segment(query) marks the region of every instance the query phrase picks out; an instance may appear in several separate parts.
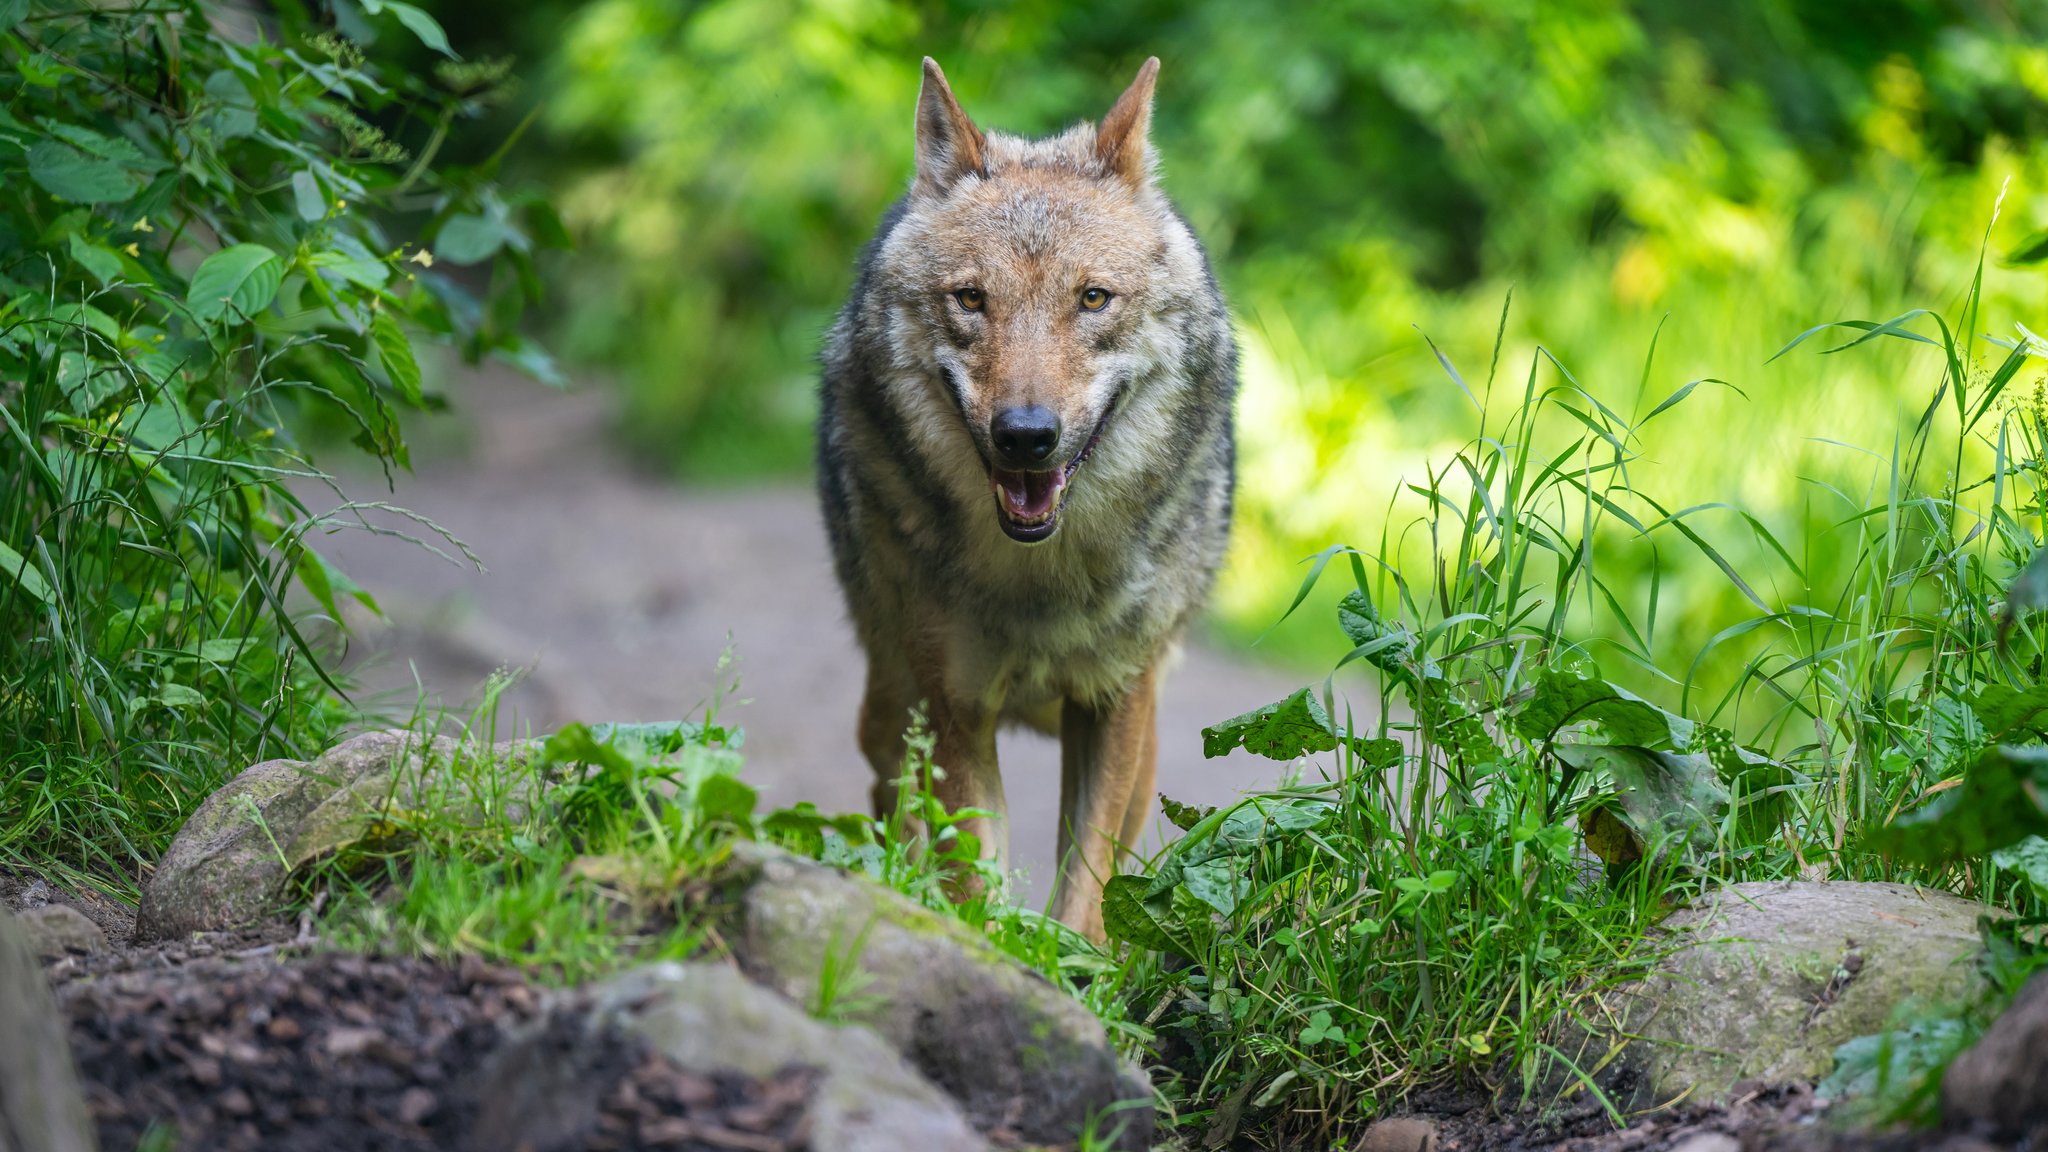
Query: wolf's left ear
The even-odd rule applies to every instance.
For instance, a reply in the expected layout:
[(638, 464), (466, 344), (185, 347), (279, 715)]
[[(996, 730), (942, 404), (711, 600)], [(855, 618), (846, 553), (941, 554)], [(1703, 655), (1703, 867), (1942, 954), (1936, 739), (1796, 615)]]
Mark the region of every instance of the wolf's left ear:
[(1149, 126), (1153, 94), (1160, 63), (1158, 57), (1150, 57), (1144, 62), (1133, 81), (1102, 120), (1096, 136), (1096, 155), (1107, 169), (1134, 187), (1141, 187), (1151, 180), (1153, 155), (1149, 139)]
[(915, 137), (916, 185), (933, 193), (942, 193), (966, 173), (984, 173), (983, 135), (960, 107), (936, 61), (929, 57), (923, 59), (923, 79), (917, 107)]

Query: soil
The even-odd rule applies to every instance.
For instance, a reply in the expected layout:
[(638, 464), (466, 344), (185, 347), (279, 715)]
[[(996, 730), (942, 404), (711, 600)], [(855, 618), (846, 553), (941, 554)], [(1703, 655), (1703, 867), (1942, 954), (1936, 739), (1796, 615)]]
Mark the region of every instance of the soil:
[[(1917, 1131), (1873, 1132), (1845, 1130), (1806, 1084), (1754, 1089), (1725, 1107), (1676, 1106), (1638, 1119), (1619, 1131), (1596, 1102), (1587, 1099), (1561, 1109), (1505, 1115), (1489, 1110), (1484, 1097), (1430, 1094), (1411, 1102), (1414, 1117), (1435, 1126), (1441, 1152), (1845, 1152), (1991, 1152), (1998, 1149), (2035, 1152), (2028, 1143), (2004, 1144), (1980, 1140), (1968, 1134)], [(1360, 1147), (1375, 1149), (1369, 1140)]]
[(591, 1041), (574, 1015), (550, 1014), (544, 1028), (560, 1058), (549, 1070), (580, 1082), (542, 1124), (505, 1133), (501, 1117), (510, 1111), (470, 1089), (470, 1075), (496, 1052), (507, 1030), (534, 1021), (545, 996), (515, 971), (471, 961), (453, 965), (329, 952), (293, 955), (273, 943), (177, 962), (160, 950), (110, 957), (90, 978), (78, 968), (58, 977), (57, 999), (70, 1018), (73, 1050), (105, 1149), (147, 1147), (298, 1152), (437, 1149), (638, 1150), (798, 1152), (808, 1147), (807, 1117), (816, 1075), (799, 1066), (767, 1079), (689, 1074), (631, 1038), (608, 1034)]

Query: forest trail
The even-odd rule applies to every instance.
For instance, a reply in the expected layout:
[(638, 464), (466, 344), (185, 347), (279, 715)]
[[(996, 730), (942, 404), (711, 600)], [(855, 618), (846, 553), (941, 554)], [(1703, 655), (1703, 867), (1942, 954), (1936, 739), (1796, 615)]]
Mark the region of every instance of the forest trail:
[[(415, 476), (400, 475), (392, 492), (374, 475), (344, 474), (344, 488), (355, 501), (388, 501), (433, 521), (472, 548), (487, 570), (451, 562), (406, 541), (353, 530), (313, 538), (316, 545), (380, 600), (386, 618), (352, 618), (358, 634), (347, 665), (362, 687), (357, 697), (402, 717), (413, 709), (415, 672), (431, 700), (464, 710), (487, 675), (500, 666), (531, 666), (527, 679), (505, 697), (499, 736), (548, 731), (570, 720), (665, 720), (700, 715), (713, 696), (718, 657), (731, 638), (739, 687), (721, 714), (746, 729), (747, 778), (775, 806), (808, 799), (829, 812), (864, 808), (870, 774), (852, 739), (864, 669), (833, 576), (813, 494), (805, 482), (739, 487), (680, 486), (634, 470), (611, 443), (612, 399), (602, 388), (557, 392), (501, 368), (484, 368), (451, 380), (452, 414), (415, 420)], [(1202, 756), (1200, 728), (1284, 696), (1309, 680), (1196, 642), (1167, 677), (1161, 702), (1159, 791), (1185, 803), (1216, 804), (1280, 776), (1285, 766), (1243, 754), (1210, 761)], [(1056, 742), (1018, 731), (1001, 737), (1014, 864), (1024, 871), (1026, 898), (1041, 903), (1052, 867), (1059, 773)], [(335, 506), (332, 492), (300, 489), (315, 514)], [(373, 523), (421, 531), (387, 514), (373, 514)]]

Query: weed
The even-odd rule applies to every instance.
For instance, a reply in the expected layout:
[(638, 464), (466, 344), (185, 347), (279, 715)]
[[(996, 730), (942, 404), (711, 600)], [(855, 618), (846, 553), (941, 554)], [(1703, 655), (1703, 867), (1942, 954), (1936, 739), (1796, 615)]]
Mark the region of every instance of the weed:
[[(2048, 816), (2031, 802), (2048, 711), (2028, 575), (2009, 602), (2006, 583), (2036, 549), (2045, 500), (2040, 406), (1997, 402), (2043, 348), (2023, 328), (1989, 367), (1975, 363), (1976, 291), (1953, 321), (1918, 311), (1882, 323), (1854, 321), (1837, 352), (1891, 338), (1926, 345), (1938, 361), (1932, 401), (1882, 464), (1877, 501), (1858, 503), (1844, 483), (1815, 484), (1843, 508), (1802, 565), (1761, 517), (1739, 514), (1784, 569), (1743, 573), (1693, 520), (1715, 504), (1673, 508), (1650, 495), (1640, 430), (1685, 403), (1697, 381), (1626, 417), (1539, 347), (1505, 413), (1495, 395), (1501, 345), (1477, 394), (1442, 354), (1443, 367), (1480, 410), (1474, 438), (1400, 495), (1420, 503), (1412, 524), (1368, 550), (1334, 547), (1315, 557), (1294, 606), (1341, 560), (1352, 577), (1335, 615), (1351, 649), (1322, 684), (1204, 731), (1210, 755), (1240, 747), (1298, 765), (1292, 780), (1217, 811), (1165, 808), (1186, 833), (1139, 874), (1116, 878), (1105, 893), (1105, 924), (1133, 950), (1126, 986), (1158, 1030), (1186, 1124), (1205, 1124), (1212, 1143), (1250, 1125), (1272, 1140), (1332, 1139), (1415, 1086), (1459, 1080), (1497, 1084), (1527, 1099), (1562, 1076), (1614, 1106), (1549, 1044), (1555, 1027), (1589, 991), (1631, 978), (1654, 959), (1643, 938), (1668, 909), (1707, 883), (1792, 877), (1903, 879), (2038, 915), (2047, 896), (2030, 872)], [(1637, 608), (1602, 572), (1603, 559), (1668, 544), (1696, 552), (1756, 609), (1680, 664), (1657, 648), (1658, 583)], [(1353, 713), (1339, 688), (1360, 668), (1370, 706)], [(1733, 661), (1717, 692), (1700, 692), (1704, 674)], [(1872, 1041), (1890, 1069), (1900, 1038)], [(1959, 480), (1979, 457), (1990, 465), (1981, 481)], [(1947, 1031), (1916, 1052), (1953, 1051)], [(1899, 818), (1932, 795), (1931, 811)]]

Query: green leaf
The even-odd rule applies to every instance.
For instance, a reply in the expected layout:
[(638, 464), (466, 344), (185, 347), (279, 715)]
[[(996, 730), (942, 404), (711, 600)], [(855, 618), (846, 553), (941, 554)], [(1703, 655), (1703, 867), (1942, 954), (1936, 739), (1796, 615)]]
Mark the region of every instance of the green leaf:
[(1268, 758), (1286, 761), (1308, 753), (1334, 750), (1337, 745), (1337, 737), (1328, 713), (1309, 688), (1304, 687), (1283, 700), (1243, 714), (1202, 731), (1205, 756), (1213, 758), (1225, 755), (1239, 747)]
[(709, 776), (702, 781), (696, 790), (695, 799), (700, 814), (709, 820), (724, 820), (744, 828), (749, 826), (758, 798), (756, 790), (732, 775), (720, 773)]
[(269, 306), (283, 278), (286, 265), (276, 253), (258, 243), (240, 243), (207, 256), (194, 273), (187, 290), (187, 302), (196, 317), (207, 322), (223, 319), (238, 323), (242, 317), (253, 317)]
[(1512, 720), (1516, 731), (1532, 744), (1553, 740), (1561, 728), (1577, 723), (1597, 722), (1612, 743), (1681, 751), (1691, 748), (1695, 725), (1601, 679), (1585, 679), (1567, 671), (1546, 668), (1539, 672), (1534, 694)]
[(118, 256), (112, 251), (84, 240), (79, 234), (73, 233), (69, 238), (69, 247), (72, 258), (89, 272), (104, 286), (119, 278), (121, 273), (121, 266)]
[(413, 5), (395, 0), (363, 0), (363, 7), (370, 15), (377, 15), (387, 11), (396, 16), (424, 45), (453, 59), (460, 59), (450, 45), (445, 32), (434, 18), (425, 11)]
[(627, 773), (634, 770), (633, 761), (613, 745), (607, 725), (589, 726), (578, 722), (563, 727), (544, 741), (541, 750), (541, 760), (544, 765), (581, 764)]
[(2014, 844), (1991, 853), (1991, 859), (1999, 868), (2018, 873), (2035, 889), (2036, 895), (2048, 900), (2048, 838), (2033, 834)]
[(1867, 834), (1869, 846), (1914, 863), (1936, 865), (1977, 858), (2035, 836), (2048, 835), (2048, 747), (2036, 745), (2017, 746), (2000, 744), (1985, 749), (1968, 768), (1961, 784), (1942, 793), (1932, 801)]
[(1997, 628), (1997, 637), (2001, 646), (2022, 613), (2048, 606), (2048, 547), (2037, 551), (2015, 576), (2008, 588), (2007, 601)]
[[(356, 255), (343, 251), (321, 251), (308, 256), (305, 261), (306, 265), (327, 277), (330, 283), (344, 282), (375, 290), (383, 288), (389, 282), (390, 270), (386, 262), (368, 254)], [(338, 241), (346, 238), (336, 237)]]
[(1152, 951), (1181, 952), (1181, 948), (1161, 921), (1170, 911), (1170, 901), (1161, 895), (1147, 899), (1148, 878), (1136, 875), (1119, 875), (1109, 879), (1104, 888), (1102, 909), (1105, 934), (1110, 938)]
[(118, 136), (111, 136), (75, 125), (59, 122), (47, 123), (47, 132), (89, 155), (113, 162), (137, 176), (145, 176), (161, 170), (164, 165), (149, 158), (131, 140)]
[(509, 231), (502, 221), (486, 216), (465, 214), (454, 216), (444, 223), (433, 241), (432, 250), (437, 259), (459, 265), (475, 264), (493, 256), (510, 238)]
[(1984, 738), (1993, 741), (2002, 741), (2012, 734), (2020, 731), (2048, 736), (2048, 684), (2036, 684), (2021, 690), (1994, 682), (1981, 686), (1975, 695), (1965, 699), (1980, 724)]
[(1581, 771), (1606, 773), (1615, 784), (1618, 816), (1647, 846), (1674, 839), (1700, 852), (1714, 848), (1718, 826), (1729, 810), (1729, 794), (1720, 782), (1710, 757), (1704, 754), (1680, 754), (1636, 746), (1568, 744), (1551, 749), (1560, 760)]
[(26, 17), (28, 10), (28, 0), (0, 0), (0, 32), (10, 31)]
[(55, 597), (41, 572), (27, 561), (22, 555), (4, 543), (0, 543), (0, 574), (7, 577), (24, 592), (46, 605), (55, 603)]
[(671, 721), (662, 722), (602, 723), (588, 726), (586, 730), (593, 739), (602, 741), (609, 745), (640, 748), (649, 756), (671, 756), (686, 747), (703, 744), (706, 737), (706, 728), (698, 722)]
[(1834, 1048), (1834, 1069), (1815, 1090), (1833, 1101), (1883, 1092), (1902, 1093), (1930, 1075), (1937, 1075), (1974, 1037), (1961, 1019), (1939, 1018), (1919, 1021), (1901, 1030), (1856, 1037)]
[(1406, 673), (1405, 662), (1415, 650), (1415, 637), (1406, 628), (1385, 622), (1367, 596), (1361, 591), (1355, 590), (1346, 594), (1338, 604), (1339, 625), (1355, 646), (1351, 658), (1362, 658), (1385, 672)]
[(103, 157), (87, 155), (76, 148), (52, 139), (42, 139), (28, 150), (29, 174), (35, 182), (56, 197), (73, 203), (90, 204), (125, 201), (141, 188), (141, 179), (118, 162)]
[(1231, 856), (1219, 856), (1211, 860), (1185, 866), (1182, 871), (1181, 881), (1189, 895), (1225, 916), (1233, 914), (1240, 902), (1250, 894), (1251, 882), (1243, 859)]
[(1427, 678), (1415, 683), (1411, 692), (1417, 717), (1432, 742), (1449, 753), (1455, 762), (1467, 768), (1504, 764), (1508, 759), (1507, 754), (1494, 739), (1471, 705), (1456, 688), (1442, 678)]
[(1159, 797), (1162, 814), (1172, 823), (1183, 831), (1187, 831), (1217, 810), (1214, 806), (1203, 807), (1183, 804), (1163, 795)]
[(389, 312), (379, 310), (372, 323), (371, 337), (380, 354), (384, 368), (392, 383), (410, 404), (418, 407), (423, 403), (422, 378), (410, 341)]
[(333, 620), (340, 620), (336, 594), (351, 596), (381, 618), (382, 610), (372, 595), (358, 585), (340, 569), (310, 547), (301, 552), (295, 571), (301, 583)]
[(2036, 233), (2025, 240), (2006, 257), (2006, 263), (2016, 265), (2034, 264), (2048, 259), (2048, 231)]
[(233, 637), (208, 640), (199, 643), (193, 652), (200, 660), (223, 665), (232, 665), (238, 658), (258, 649), (259, 645), (249, 638)]
[(294, 173), (291, 178), (296, 212), (304, 222), (318, 222), (326, 218), (327, 210), (326, 198), (316, 178), (310, 170), (303, 169)]
[(166, 683), (160, 687), (155, 697), (156, 701), (170, 708), (202, 707), (206, 705), (208, 699), (195, 689), (182, 684)]
[(1228, 813), (1217, 828), (1211, 840), (1212, 851), (1239, 854), (1253, 852), (1271, 841), (1319, 827), (1335, 813), (1335, 806), (1325, 801), (1280, 801), (1264, 798), (1252, 798), (1241, 803)]
[(55, 88), (66, 75), (76, 74), (76, 69), (64, 64), (50, 56), (46, 51), (20, 56), (16, 62), (16, 68), (26, 83), (37, 87)]

